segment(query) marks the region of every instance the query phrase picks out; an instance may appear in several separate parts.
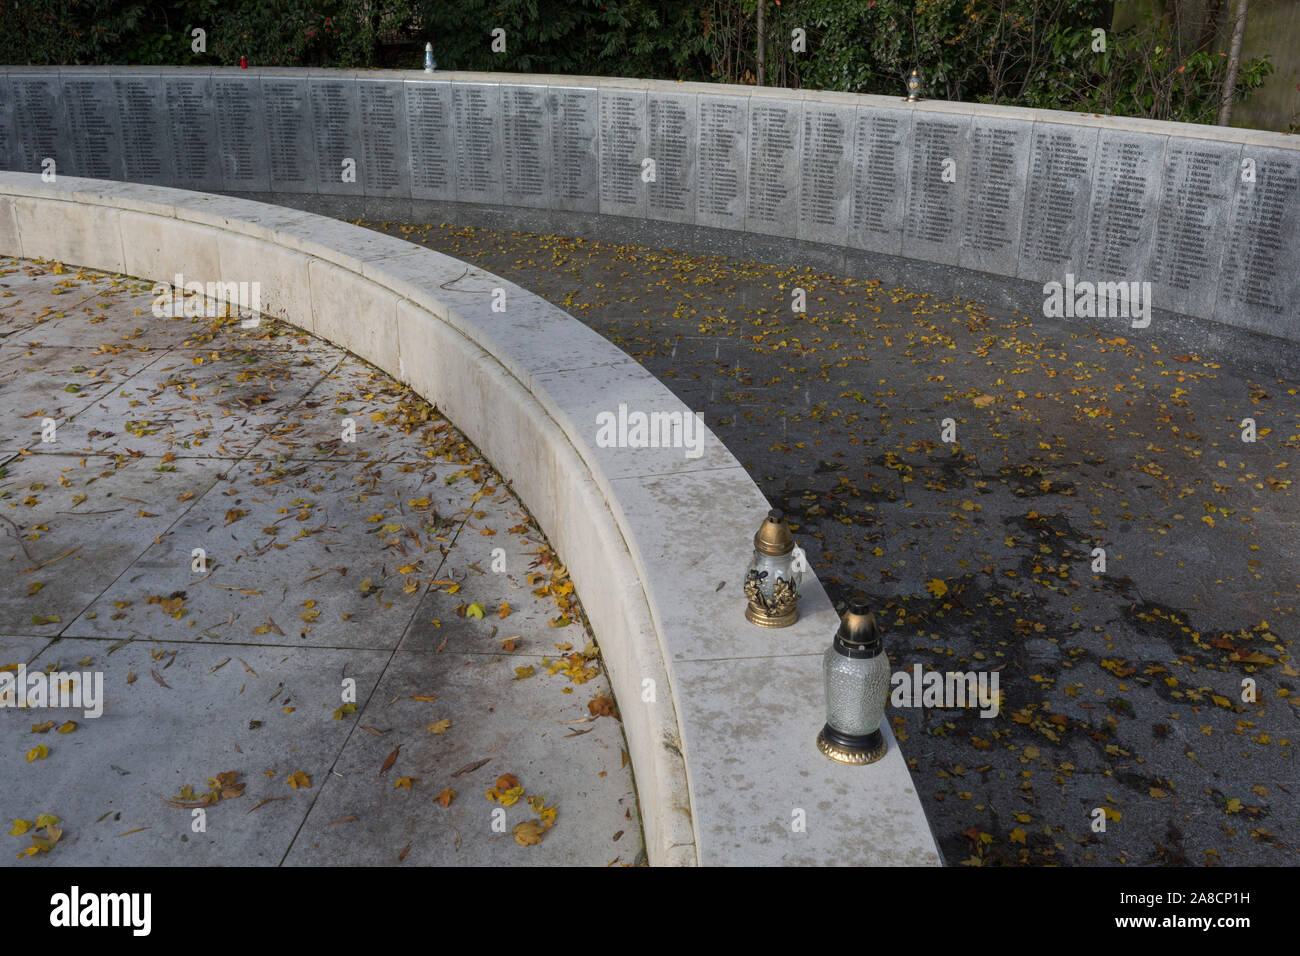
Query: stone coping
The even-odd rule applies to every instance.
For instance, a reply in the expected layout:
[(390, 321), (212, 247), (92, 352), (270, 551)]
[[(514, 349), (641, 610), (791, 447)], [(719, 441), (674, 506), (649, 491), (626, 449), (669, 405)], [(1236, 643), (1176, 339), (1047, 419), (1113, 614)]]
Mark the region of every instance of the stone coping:
[(662, 92), (772, 98), (847, 105), (862, 105), (1071, 124), (1300, 150), (1300, 136), (1279, 132), (1103, 114), (930, 99), (910, 103), (903, 92), (896, 96), (804, 89), (585, 75), (438, 70), (431, 74), (420, 70), (375, 70), (275, 67), (49, 66), (0, 65), (0, 72), (12, 74), (56, 74), (76, 76), (91, 74), (158, 76), (206, 75), (229, 76), (312, 76), (324, 78), (480, 83), (588, 88), (633, 89)]
[(605, 77), (492, 73), (260, 68), (0, 67), (0, 169), (40, 173), (54, 160), (60, 174), (246, 195), (285, 194), (406, 201), (427, 200), (598, 214), (775, 236), (951, 266), (1043, 284), (1060, 283), (1074, 315), (1076, 282), (1086, 300), (1077, 309), (1149, 323), (1150, 307), (1300, 342), (1300, 137), (1280, 133), (1059, 111), (874, 95)]
[(600, 645), (621, 711), (642, 808), (648, 856), (654, 865), (855, 864), (935, 865), (942, 861), (902, 755), (886, 721), (887, 758), (869, 767), (848, 767), (824, 759), (812, 741), (825, 719), (820, 660), (838, 623), (835, 611), (814, 573), (806, 576), (798, 624), (764, 632), (744, 620), (743, 578), (753, 535), (769, 505), (745, 470), (710, 431), (704, 429), (702, 455), (689, 459), (681, 448), (607, 448), (598, 446), (596, 415), (626, 405), (632, 410), (690, 414), (690, 409), (625, 353), (556, 307), (510, 282), (431, 250), (326, 217), (242, 199), (161, 187), (59, 176), (53, 185), (32, 174), (0, 173), (0, 253), (54, 260), (148, 279), (261, 283), (263, 312), (347, 349), (389, 373), (439, 407), (481, 450), (531, 511), (570, 571)]

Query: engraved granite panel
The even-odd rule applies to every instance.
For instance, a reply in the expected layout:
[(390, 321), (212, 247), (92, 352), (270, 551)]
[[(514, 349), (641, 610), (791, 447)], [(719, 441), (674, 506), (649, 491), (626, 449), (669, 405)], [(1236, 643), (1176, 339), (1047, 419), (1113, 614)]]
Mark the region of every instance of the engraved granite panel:
[(903, 235), (903, 254), (908, 257), (954, 265), (960, 261), (966, 196), (973, 178), (970, 160), (970, 116), (916, 111), (913, 119), (912, 136)]
[(642, 178), (643, 160), (649, 157), (649, 150), (646, 91), (603, 87), (599, 91), (600, 167), (600, 213), (641, 217), (647, 216), (647, 185)]
[(1153, 307), (1208, 318), (1214, 312), (1214, 300), (1219, 289), (1220, 267), (1238, 180), (1241, 145), (1170, 137), (1166, 147), (1155, 242), (1151, 253), (1148, 276), (1153, 285)]
[(964, 267), (1007, 276), (1015, 275), (1017, 267), (1032, 127), (1029, 121), (976, 117), (970, 131), (970, 173), (968, 178), (959, 263)]
[(696, 212), (697, 145), (698, 104), (696, 94), (650, 91), (647, 100), (649, 132), (649, 155), (655, 162), (654, 180), (647, 185), (647, 214), (650, 218), (681, 223), (694, 223)]
[(111, 80), (105, 72), (94, 74), (65, 74), (61, 76), (61, 97), (66, 127), (67, 145), (71, 165), (61, 171), (71, 175), (120, 181), (124, 175), (117, 109)]
[(804, 102), (797, 237), (801, 239), (823, 243), (843, 245), (847, 242), (853, 194), (855, 130), (856, 111), (855, 107)]
[(13, 96), (16, 133), (13, 146), (14, 170), (38, 174), (43, 171), (42, 162), (47, 158), (55, 160), (55, 172), (68, 169), (73, 165), (62, 130), (59, 77), (55, 74), (42, 75), (34, 74), (9, 73), (9, 83)]
[(803, 112), (800, 101), (782, 101), (760, 97), (750, 99), (746, 213), (745, 226), (748, 231), (794, 238), (797, 230)]
[(598, 93), (596, 88), (549, 87), (545, 99), (550, 128), (551, 156), (551, 208), (594, 213), (599, 211), (599, 126)]
[(464, 202), (503, 203), (502, 109), (500, 88), (495, 84), (456, 82), (453, 87), (454, 140), (456, 155), (456, 200)]
[(408, 80), (403, 83), (405, 96), (406, 118), (409, 152), (409, 173), (412, 197), (420, 199), (451, 200), (456, 199), (456, 158), (453, 133), (453, 100), (451, 83)]
[(745, 213), (749, 97), (725, 96), (706, 94), (698, 97), (697, 193), (696, 222), (700, 225), (723, 228), (744, 229)]
[(857, 248), (894, 255), (901, 253), (913, 111), (904, 109), (883, 109), (857, 106), (853, 153), (853, 170), (848, 237), (847, 244)]
[(209, 73), (184, 75), (164, 75), (163, 80), (174, 167), (173, 186), (204, 191), (219, 190), (223, 187), (213, 99), (213, 80)]
[(1165, 148), (1167, 136), (1102, 129), (1099, 136), (1086, 249), (1079, 277), (1087, 281), (1144, 281), (1150, 278), (1148, 265), (1156, 227)]
[(273, 75), (262, 75), (262, 97), (267, 146), (270, 185), (273, 192), (310, 193), (317, 191), (317, 155), (307, 77)]
[(316, 187), (318, 192), (336, 195), (364, 195), (364, 177), (358, 92), (355, 79), (312, 76), (309, 80), (313, 137), (316, 150)]
[(131, 73), (112, 76), (119, 119), (124, 177), (127, 181), (155, 185), (172, 185), (176, 176), (170, 141), (166, 103), (161, 77), (157, 75)]
[(506, 204), (538, 208), (549, 208), (551, 195), (552, 147), (551, 114), (547, 112), (546, 87), (533, 85), (504, 85), (500, 87), (502, 107), (502, 160), (504, 200)]
[(267, 128), (263, 119), (262, 85), (259, 76), (217, 73), (213, 77), (213, 101), (214, 121), (218, 139), (218, 152), (224, 189), (237, 192), (270, 192), (270, 164)]
[(363, 75), (355, 79), (362, 124), (362, 154), (360, 162), (364, 191), (367, 196), (398, 198), (409, 198), (411, 185), (404, 82), (396, 80), (372, 79)]
[(16, 133), (13, 94), (7, 74), (0, 72), (0, 169), (9, 170), (16, 169), (17, 162), (14, 152), (16, 145)]
[(1300, 225), (1300, 153), (1293, 150), (1245, 146), (1240, 157), (1235, 198), (1230, 219), (1222, 263), (1220, 288), (1215, 316), (1220, 321), (1296, 339), (1300, 320)]
[(1084, 254), (1098, 135), (1098, 129), (1051, 123), (1036, 123), (1031, 144), (1017, 275), (1022, 278), (1045, 282), (1051, 281), (1064, 282), (1067, 273), (1077, 273)]

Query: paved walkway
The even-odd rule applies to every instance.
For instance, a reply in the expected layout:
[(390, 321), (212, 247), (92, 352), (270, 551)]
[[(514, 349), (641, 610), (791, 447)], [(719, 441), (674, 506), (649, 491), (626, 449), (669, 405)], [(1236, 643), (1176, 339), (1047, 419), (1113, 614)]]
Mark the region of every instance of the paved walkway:
[[(102, 683), (102, 717), (64, 708), (0, 707), (0, 803), (11, 865), (250, 864), (632, 864), (644, 858), (638, 811), (622, 732), (596, 649), (566, 574), (522, 506), (453, 426), (396, 382), (334, 347), (268, 320), (245, 330), (238, 319), (154, 318), (148, 284), (46, 264), (0, 258), (0, 687), (17, 676), (71, 690)], [(48, 670), (75, 676), (43, 682)]]
[[(1020, 312), (883, 285), (866, 270), (854, 276), (761, 261), (461, 225), (386, 224), (377, 227), (468, 260), (549, 298), (634, 355), (697, 411), (745, 465), (769, 499), (785, 508), (833, 600), (863, 588), (877, 607), (894, 670), (997, 672), (1003, 699), (999, 716), (982, 720), (974, 710), (892, 709), (890, 715), (943, 850), (950, 864), (1295, 864), (1300, 861), (1299, 706), (1295, 636), (1300, 617), (1300, 348), (1205, 323), (1157, 321), (1145, 332), (1116, 321), (1045, 320), (1032, 288)], [(790, 310), (795, 287), (807, 291), (807, 314)], [(1093, 574), (1093, 548), (1106, 549), (1107, 572)], [(1255, 419), (1258, 441), (1241, 441), (1241, 421)], [(944, 418), (954, 419), (957, 442), (943, 442)], [(1256, 702), (1242, 700), (1245, 679), (1256, 682)]]

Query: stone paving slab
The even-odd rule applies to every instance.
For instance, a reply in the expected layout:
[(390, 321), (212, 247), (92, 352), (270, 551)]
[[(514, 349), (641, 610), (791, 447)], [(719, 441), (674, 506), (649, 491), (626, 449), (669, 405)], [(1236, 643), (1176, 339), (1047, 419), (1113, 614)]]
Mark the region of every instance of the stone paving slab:
[[(53, 812), (67, 835), (47, 857), (22, 862), (88, 866), (143, 865), (273, 865), (281, 862), (311, 806), (314, 793), (289, 788), (286, 778), (301, 769), (326, 776), (357, 720), (333, 721), (341, 673), (355, 677), (361, 694), (372, 690), (389, 657), (379, 650), (352, 651), (244, 646), (235, 649), (143, 640), (107, 654), (112, 642), (69, 639), (50, 646), (29, 667), (58, 663), (61, 670), (102, 672), (107, 698), (103, 717), (87, 720), (80, 711), (56, 709), (4, 711), (3, 796), (5, 823)], [(199, 795), (208, 792), (207, 779), (235, 769), (247, 786), (243, 796), (206, 806), (206, 833), (193, 832), (193, 810), (166, 803), (188, 784)], [(32, 723), (77, 721), (77, 730), (64, 735), (27, 733)], [(48, 757), (27, 764), (25, 749), (47, 743)], [(7, 836), (6, 866), (26, 841)], [(253, 807), (267, 797), (280, 798), (254, 811)]]
[[(138, 557), (132, 575), (119, 577), (70, 627), (72, 633), (103, 636), (109, 633), (148, 633), (162, 639), (202, 639), (204, 630), (216, 631), (221, 640), (259, 639), (271, 643), (395, 648), (418, 601), (418, 588), (406, 593), (406, 581), (414, 575), (435, 575), (443, 561), (441, 536), (449, 543), (457, 528), (441, 480), (456, 470), (450, 466), (413, 468), (403, 475), (396, 465), (333, 463), (295, 467), (252, 460), (235, 464), (159, 541)], [(184, 591), (185, 613), (177, 618), (148, 599)], [(205, 546), (209, 572), (197, 575), (192, 569), (192, 548)], [(309, 623), (299, 619), (313, 607), (318, 613)], [(422, 507), (409, 507), (411, 500), (429, 501)]]
[[(0, 540), (0, 574), (7, 585), (0, 588), (0, 633), (29, 632), (53, 636), (64, 631), (79, 613), (108, 588), (136, 576), (127, 569), (191, 507), (190, 500), (207, 493), (227, 465), (212, 461), (190, 461), (184, 470), (165, 470), (161, 459), (50, 454), (22, 455), (4, 466), (5, 476), (0, 481), (0, 513), (6, 533)], [(114, 621), (102, 624), (122, 636)]]
[(132, 355), (96, 354), (92, 351), (68, 346), (57, 346), (47, 349), (27, 349), (23, 345), (0, 345), (0, 396), (15, 403), (17, 413), (0, 426), (0, 442), (7, 446), (25, 447), (40, 443), (44, 418), (52, 418), (57, 425), (66, 424), (71, 417), (92, 407), (97, 400), (109, 400), (115, 389), (156, 361), (157, 355), (139, 353)]
[[(604, 863), (633, 861), (635, 802), (619, 769), (625, 757), (622, 733), (613, 717), (592, 718), (581, 695), (575, 694), (559, 709), (548, 696), (504, 706), (497, 690), (521, 664), (540, 667), (540, 658), (517, 653), (509, 655), (456, 654), (450, 647), (438, 659), (435, 673), (420, 665), (427, 651), (398, 651), (358, 721), (383, 732), (381, 736), (361, 730), (353, 732), (313, 806), (286, 862), (291, 865), (384, 864), (410, 843), (407, 865), (510, 865), (520, 854), (511, 832), (516, 825), (538, 817), (528, 800), (541, 797), (543, 809), (556, 804), (558, 795), (571, 792), (591, 805), (579, 811), (557, 806), (557, 818), (575, 813), (571, 823), (585, 833), (584, 845), (549, 840), (530, 850), (529, 863), (540, 865), (593, 864), (598, 850), (608, 851)], [(501, 776), (513, 774), (526, 794), (508, 806), (484, 798)], [(428, 734), (427, 725), (450, 719), (453, 730), (465, 721), (475, 726), (473, 742), (456, 733)], [(592, 753), (582, 777), (568, 771), (578, 746)], [(428, 694), (430, 677), (439, 691), (436, 702), (412, 700)], [(379, 771), (399, 743), (402, 749), (388, 772)], [(436, 799), (449, 788), (457, 794), (444, 809)], [(394, 785), (402, 777), (413, 778), (410, 790)], [(472, 771), (462, 769), (486, 761)]]
[[(642, 831), (618, 709), (572, 584), (531, 517), (455, 427), (407, 389), (334, 347), (268, 320), (246, 329), (236, 319), (156, 320), (144, 284), (44, 263), (0, 259), (0, 278), (19, 291), (0, 299), (2, 321), (37, 344), (0, 340), (0, 370), (18, 368), (16, 388), (0, 377), (0, 419), (50, 413), (59, 424), (55, 443), (17, 429), (0, 455), (0, 674), (51, 668), (103, 675), (106, 702), (99, 718), (61, 709), (0, 707), (0, 815), (9, 823), (55, 814), (63, 836), (49, 853), (15, 859), (31, 842), (28, 834), (10, 834), (7, 865), (452, 865), (495, 864), (631, 865), (645, 860)], [(81, 376), (92, 391), (91, 361), (104, 345), (111, 381), (91, 394), (28, 389), (39, 380)], [(503, 806), (484, 796), (505, 773), (517, 776), (525, 794)], [(338, 419), (355, 423), (355, 440), (344, 441)], [(204, 805), (212, 780), (226, 796)], [(494, 829), (493, 808), (505, 811), (506, 830)], [(205, 833), (194, 829), (194, 809), (205, 810)], [(486, 757), (490, 762), (456, 777), (455, 770)], [(62, 307), (83, 292), (95, 301)]]

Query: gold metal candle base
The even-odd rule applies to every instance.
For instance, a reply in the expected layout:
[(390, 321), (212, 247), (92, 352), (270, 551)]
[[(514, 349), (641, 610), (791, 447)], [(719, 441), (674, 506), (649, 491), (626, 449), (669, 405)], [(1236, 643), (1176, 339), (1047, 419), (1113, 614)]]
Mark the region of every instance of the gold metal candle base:
[[(878, 730), (864, 738), (847, 738), (827, 726), (817, 735), (817, 748), (826, 756), (838, 762), (854, 765), (863, 765), (876, 762), (885, 756), (887, 749), (882, 733)], [(848, 745), (844, 742), (851, 739), (863, 741), (860, 745)]]
[(798, 618), (797, 606), (781, 613), (771, 614), (760, 608), (756, 608), (752, 602), (746, 608), (745, 616), (748, 620), (758, 626), (768, 628), (779, 628), (789, 626), (796, 622)]

